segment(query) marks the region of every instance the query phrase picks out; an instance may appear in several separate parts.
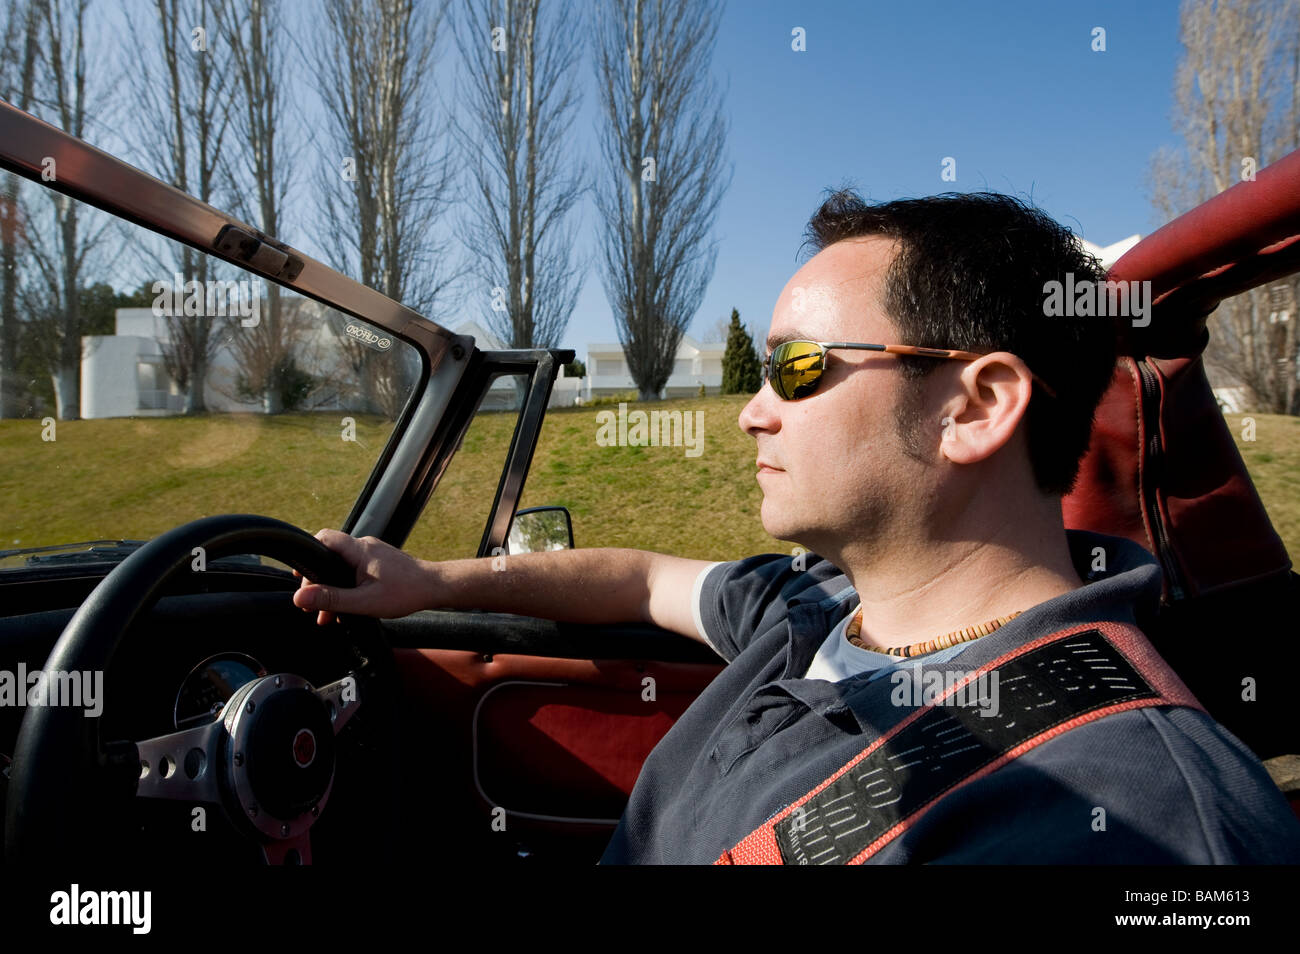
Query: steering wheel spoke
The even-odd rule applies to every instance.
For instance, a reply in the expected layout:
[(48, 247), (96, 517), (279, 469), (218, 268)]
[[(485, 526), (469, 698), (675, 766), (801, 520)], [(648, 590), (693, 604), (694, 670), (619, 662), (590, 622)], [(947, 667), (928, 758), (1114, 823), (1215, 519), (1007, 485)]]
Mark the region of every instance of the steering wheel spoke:
[(140, 764), (140, 775), (136, 792), (138, 798), (171, 800), (220, 804), (221, 797), (218, 779), (221, 742), (224, 732), (222, 720), (209, 724), (149, 739), (136, 743)]
[(334, 734), (337, 735), (361, 706), (360, 685), (356, 675), (351, 673), (344, 677), (315, 689), (315, 693), (325, 706), (330, 718)]
[(263, 861), (268, 865), (308, 865), (312, 863), (310, 836), (308, 831), (304, 831), (298, 836), (264, 842), (261, 847)]

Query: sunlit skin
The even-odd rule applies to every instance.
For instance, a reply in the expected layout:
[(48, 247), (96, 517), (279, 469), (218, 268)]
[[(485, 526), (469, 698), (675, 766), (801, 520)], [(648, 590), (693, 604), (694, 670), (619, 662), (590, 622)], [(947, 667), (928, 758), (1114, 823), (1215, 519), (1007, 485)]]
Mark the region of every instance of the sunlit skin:
[[(797, 542), (842, 569), (863, 601), (863, 637), (881, 646), (904, 646), (1028, 608), (1083, 585), (1069, 558), (1058, 497), (1037, 490), (1025, 448), (1022, 423), (1031, 395), (1032, 379), (1025, 363), (1009, 352), (990, 353), (975, 361), (946, 361), (921, 383), (906, 380), (895, 357), (877, 352), (834, 350), (816, 392), (797, 401), (783, 401), (766, 382), (739, 414), (739, 427), (756, 440), (759, 484), (764, 528), (776, 538)], [(791, 279), (776, 302), (764, 356), (780, 341), (792, 339), (905, 344), (881, 305), (881, 279), (895, 252), (890, 239), (870, 237), (840, 241), (811, 258)], [(892, 411), (904, 387), (925, 387), (921, 460), (906, 454)]]

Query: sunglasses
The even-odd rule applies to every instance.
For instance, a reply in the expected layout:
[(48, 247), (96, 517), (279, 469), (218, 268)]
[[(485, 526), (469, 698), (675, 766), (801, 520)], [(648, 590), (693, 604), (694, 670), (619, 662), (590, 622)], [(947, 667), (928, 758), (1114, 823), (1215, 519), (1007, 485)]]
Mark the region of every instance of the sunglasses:
[[(777, 345), (767, 359), (766, 378), (777, 395), (785, 400), (798, 400), (811, 394), (817, 389), (825, 369), (825, 359), (827, 351), (838, 349), (865, 350), (894, 354), (968, 361), (978, 359), (982, 354), (964, 351), (901, 345), (793, 340)], [(1055, 391), (1031, 371), (1031, 376), (1051, 397), (1056, 398)]]

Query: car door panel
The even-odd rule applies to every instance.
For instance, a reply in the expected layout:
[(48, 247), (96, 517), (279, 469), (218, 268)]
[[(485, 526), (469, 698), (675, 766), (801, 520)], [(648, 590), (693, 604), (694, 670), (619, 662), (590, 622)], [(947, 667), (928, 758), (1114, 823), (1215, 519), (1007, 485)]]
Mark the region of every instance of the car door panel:
[[(408, 790), (418, 802), (409, 811), (457, 819), (452, 832), (438, 836), (473, 857), (494, 858), (505, 854), (594, 863), (612, 833), (647, 754), (721, 669), (723, 662), (700, 644), (650, 627), (575, 626), (503, 614), (421, 613), (385, 624), (394, 640), (409, 727), (419, 727), (407, 735)], [(410, 646), (412, 638), (427, 645)]]

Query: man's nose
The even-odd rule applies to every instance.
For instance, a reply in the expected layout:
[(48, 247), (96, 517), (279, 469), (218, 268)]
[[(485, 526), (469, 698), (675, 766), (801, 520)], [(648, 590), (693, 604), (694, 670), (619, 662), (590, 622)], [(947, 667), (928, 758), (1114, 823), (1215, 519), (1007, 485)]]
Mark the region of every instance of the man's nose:
[(738, 417), (738, 425), (743, 432), (753, 437), (758, 431), (771, 431), (779, 429), (779, 415), (775, 406), (777, 402), (775, 394), (765, 380), (760, 388), (743, 408)]

